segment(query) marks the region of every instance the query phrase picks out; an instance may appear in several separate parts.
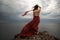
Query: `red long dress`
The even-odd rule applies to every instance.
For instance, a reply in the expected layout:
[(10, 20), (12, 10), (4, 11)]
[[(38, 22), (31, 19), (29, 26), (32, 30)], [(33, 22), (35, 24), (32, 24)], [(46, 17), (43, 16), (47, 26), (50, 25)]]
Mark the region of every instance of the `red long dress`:
[(33, 20), (29, 22), (29, 23), (25, 25), (20, 34), (20, 36), (24, 37), (27, 36), (29, 37), (33, 35), (35, 33), (33, 32), (38, 32), (38, 25), (40, 21), (40, 17), (38, 16), (33, 16)]

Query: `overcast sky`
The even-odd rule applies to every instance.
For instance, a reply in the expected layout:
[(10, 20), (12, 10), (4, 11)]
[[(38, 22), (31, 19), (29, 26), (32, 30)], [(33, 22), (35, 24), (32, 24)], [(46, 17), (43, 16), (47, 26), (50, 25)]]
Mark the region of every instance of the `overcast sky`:
[(29, 12), (26, 16), (22, 17), (24, 16), (21, 16), (25, 11), (33, 9), (33, 6), (37, 4), (40, 6), (41, 6), (42, 9), (41, 10), (40, 18), (43, 19), (56, 19), (58, 22), (60, 19), (60, 1), (59, 3), (60, 0), (28, 0), (30, 1), (26, 0), (0, 0), (0, 6), (1, 4), (0, 11), (0, 21), (3, 22), (9, 21), (13, 20), (13, 21), (25, 19), (31, 19), (32, 17), (32, 12)]
[[(1, 39), (0, 40), (10, 40), (13, 36), (14, 38), (14, 35), (19, 33), (26, 23), (27, 23), (32, 20), (33, 16), (33, 14), (32, 16), (33, 12), (29, 12), (26, 16), (22, 16), (22, 15), (25, 11), (33, 9), (33, 6), (37, 4), (40, 6), (41, 6), (41, 12), (39, 16), (40, 16), (41, 21), (39, 25), (39, 31), (45, 31), (45, 30), (49, 32), (51, 33), (49, 34), (57, 35), (55, 36), (60, 37), (60, 30), (59, 32), (60, 28), (60, 0), (0, 0), (0, 27), (1, 35), (0, 33), (1, 37), (0, 36)], [(11, 22), (11, 23), (10, 24), (10, 22)], [(47, 24), (47, 22), (48, 22), (48, 23)], [(8, 38), (8, 36), (9, 36), (9, 37)]]

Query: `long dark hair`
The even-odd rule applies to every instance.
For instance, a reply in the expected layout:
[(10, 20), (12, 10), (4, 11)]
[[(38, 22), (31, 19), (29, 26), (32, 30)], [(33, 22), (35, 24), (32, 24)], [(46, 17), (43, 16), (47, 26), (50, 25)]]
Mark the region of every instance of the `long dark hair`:
[(40, 6), (36, 5), (32, 8), (34, 8), (33, 11), (37, 9), (38, 9), (38, 7)]

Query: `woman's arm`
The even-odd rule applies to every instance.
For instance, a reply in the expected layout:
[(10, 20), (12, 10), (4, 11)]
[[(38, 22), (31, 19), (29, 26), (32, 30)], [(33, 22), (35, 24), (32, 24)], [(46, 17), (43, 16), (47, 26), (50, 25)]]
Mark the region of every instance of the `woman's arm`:
[(26, 11), (22, 16), (28, 15), (26, 14), (29, 12), (34, 10), (28, 10), (30, 11)]

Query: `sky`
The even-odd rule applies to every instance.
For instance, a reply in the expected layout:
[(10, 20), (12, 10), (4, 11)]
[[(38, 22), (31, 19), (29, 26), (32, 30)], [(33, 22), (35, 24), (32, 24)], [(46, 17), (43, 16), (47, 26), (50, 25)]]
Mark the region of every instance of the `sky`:
[[(39, 17), (40, 15), (40, 22), (39, 27), (39, 31), (45, 31), (45, 30), (49, 32), (51, 33), (49, 34), (52, 34), (56, 36), (56, 37), (60, 37), (60, 30), (59, 32), (60, 28), (60, 0), (0, 0), (0, 33), (1, 37), (0, 40), (11, 40), (11, 38), (15, 37), (13, 36), (19, 33), (21, 31), (25, 24), (26, 24), (33, 19), (33, 12), (32, 11), (27, 14), (26, 16), (22, 16), (23, 13), (28, 10), (32, 10), (34, 6), (34, 5), (39, 4), (37, 5), (41, 6), (41, 11)], [(8, 38), (8, 36), (9, 36), (9, 37)]]
[(12, 21), (17, 21), (21, 19), (31, 19), (32, 17), (32, 12), (30, 12), (25, 16), (23, 17), (22, 15), (25, 11), (30, 10), (32, 10), (34, 5), (39, 4), (37, 5), (41, 6), (40, 18), (44, 20), (45, 19), (53, 19), (59, 22), (60, 22), (59, 19), (60, 21), (60, 1), (59, 3), (60, 0), (29, 0), (31, 1), (25, 0), (0, 0), (1, 4), (0, 2), (1, 7), (0, 8), (1, 9), (0, 12), (1, 17), (0, 15), (0, 21), (3, 22), (9, 21), (14, 20)]

